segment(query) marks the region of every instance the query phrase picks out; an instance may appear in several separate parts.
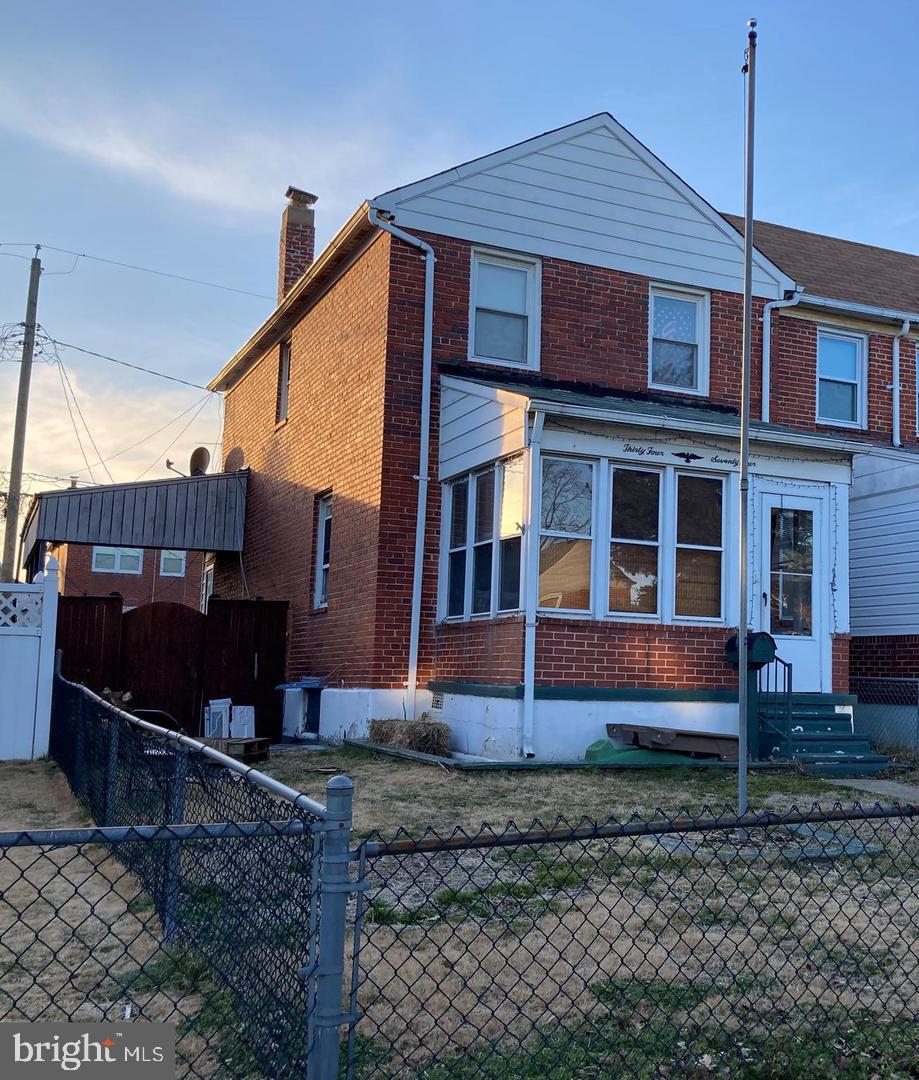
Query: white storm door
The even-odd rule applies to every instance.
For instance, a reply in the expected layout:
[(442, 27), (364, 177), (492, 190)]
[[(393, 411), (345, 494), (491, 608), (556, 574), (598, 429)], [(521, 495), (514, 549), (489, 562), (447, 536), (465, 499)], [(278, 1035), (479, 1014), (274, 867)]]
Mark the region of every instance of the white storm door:
[(758, 586), (759, 590), (760, 626), (775, 638), (778, 657), (793, 665), (793, 689), (797, 692), (820, 692), (831, 688), (830, 659), (826, 604), (828, 594), (826, 546), (824, 530), (826, 501), (818, 496), (764, 493), (761, 498), (758, 534), (761, 562)]

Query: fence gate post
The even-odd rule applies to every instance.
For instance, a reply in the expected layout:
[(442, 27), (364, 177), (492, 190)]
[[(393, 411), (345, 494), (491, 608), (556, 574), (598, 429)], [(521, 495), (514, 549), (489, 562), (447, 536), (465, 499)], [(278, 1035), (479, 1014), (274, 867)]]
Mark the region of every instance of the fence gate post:
[(349, 852), (352, 820), (353, 781), (343, 776), (335, 776), (326, 785), (326, 820), (330, 828), (323, 833), (320, 888), (320, 911), (315, 1014), (315, 1041), (309, 1057), (307, 1072), (308, 1080), (334, 1080), (339, 1076), (340, 1028), (345, 1019), (342, 1012), (347, 897), (351, 888), (348, 877)]
[[(180, 897), (182, 844), (181, 840), (167, 840), (166, 845), (166, 857), (164, 861), (163, 896), (163, 909), (162, 916), (164, 940), (168, 943), (175, 937), (179, 923), (179, 901)], [(176, 745), (173, 749), (173, 758), (169, 780), (165, 820), (167, 824), (180, 824), (184, 822), (188, 753), (184, 746)]]

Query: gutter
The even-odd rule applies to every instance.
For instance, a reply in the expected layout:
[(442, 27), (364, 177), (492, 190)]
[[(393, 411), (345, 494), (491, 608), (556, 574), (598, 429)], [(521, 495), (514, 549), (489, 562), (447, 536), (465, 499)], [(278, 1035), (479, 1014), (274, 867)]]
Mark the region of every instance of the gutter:
[(530, 440), (528, 502), (526, 517), (527, 521), (526, 548), (526, 571), (524, 576), (525, 606), (524, 675), (521, 745), (521, 756), (527, 760), (536, 757), (532, 742), (535, 713), (535, 680), (539, 555), (539, 527), (535, 517), (539, 503), (540, 452), (545, 413), (542, 409), (535, 409)]
[(421, 251), (425, 261), (422, 361), (422, 377), (418, 474), (414, 478), (418, 483), (416, 519), (406, 697), (410, 703), (410, 719), (417, 717), (417, 692), (423, 574), (429, 477), (433, 318), (434, 290), (434, 266), (436, 259), (433, 248), (424, 241), (399, 228), (381, 216), (377, 208), (369, 204), (367, 208), (367, 218), (371, 224)]
[(768, 302), (763, 309), (762, 365), (761, 376), (762, 383), (761, 394), (761, 419), (765, 424), (770, 422), (771, 352), (771, 315), (773, 310), (796, 306), (803, 298), (801, 290), (797, 290), (792, 298)]

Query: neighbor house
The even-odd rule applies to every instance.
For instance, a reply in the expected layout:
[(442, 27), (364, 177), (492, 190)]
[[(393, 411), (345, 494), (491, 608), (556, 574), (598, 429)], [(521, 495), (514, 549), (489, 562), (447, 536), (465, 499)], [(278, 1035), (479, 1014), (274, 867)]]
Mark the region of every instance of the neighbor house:
[[(226, 394), (225, 469), (250, 469), (243, 557), (217, 556), (215, 590), (223, 596), (253, 594), (290, 601), (289, 677), (321, 685), (319, 728), (325, 736), (363, 735), (370, 719), (430, 713), (450, 724), (455, 749), (494, 758), (578, 759), (611, 721), (736, 734), (738, 677), (724, 650), (738, 619), (738, 464), (743, 242), (737, 219), (719, 213), (610, 115), (602, 113), (376, 197), (359, 207), (321, 253), (313, 257), (315, 197), (291, 187), (281, 227), (278, 306), (210, 384)], [(915, 343), (895, 292), (888, 298), (873, 285), (874, 248), (839, 263), (836, 241), (763, 224), (754, 235), (750, 625), (771, 632), (808, 709), (829, 714), (837, 754), (859, 751), (849, 726), (849, 500), (854, 458), (867, 454), (916, 463)], [(790, 749), (807, 753), (809, 730)]]

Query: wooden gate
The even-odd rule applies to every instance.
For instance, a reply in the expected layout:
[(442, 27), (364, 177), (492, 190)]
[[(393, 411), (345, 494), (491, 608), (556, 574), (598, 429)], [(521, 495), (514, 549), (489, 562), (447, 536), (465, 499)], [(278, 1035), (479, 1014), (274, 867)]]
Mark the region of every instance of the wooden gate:
[(229, 698), (234, 704), (255, 706), (255, 735), (277, 739), (281, 736), (281, 693), (275, 689), (285, 678), (287, 602), (210, 599), (207, 615), (181, 604), (161, 602), (142, 605), (122, 614), (119, 597), (65, 597), (60, 599), (63, 616), (58, 624), (57, 647), (63, 653), (62, 674), (99, 692), (106, 688), (132, 692), (134, 708), (159, 709), (171, 714), (183, 730), (196, 735), (202, 734), (203, 707), (212, 699)]

